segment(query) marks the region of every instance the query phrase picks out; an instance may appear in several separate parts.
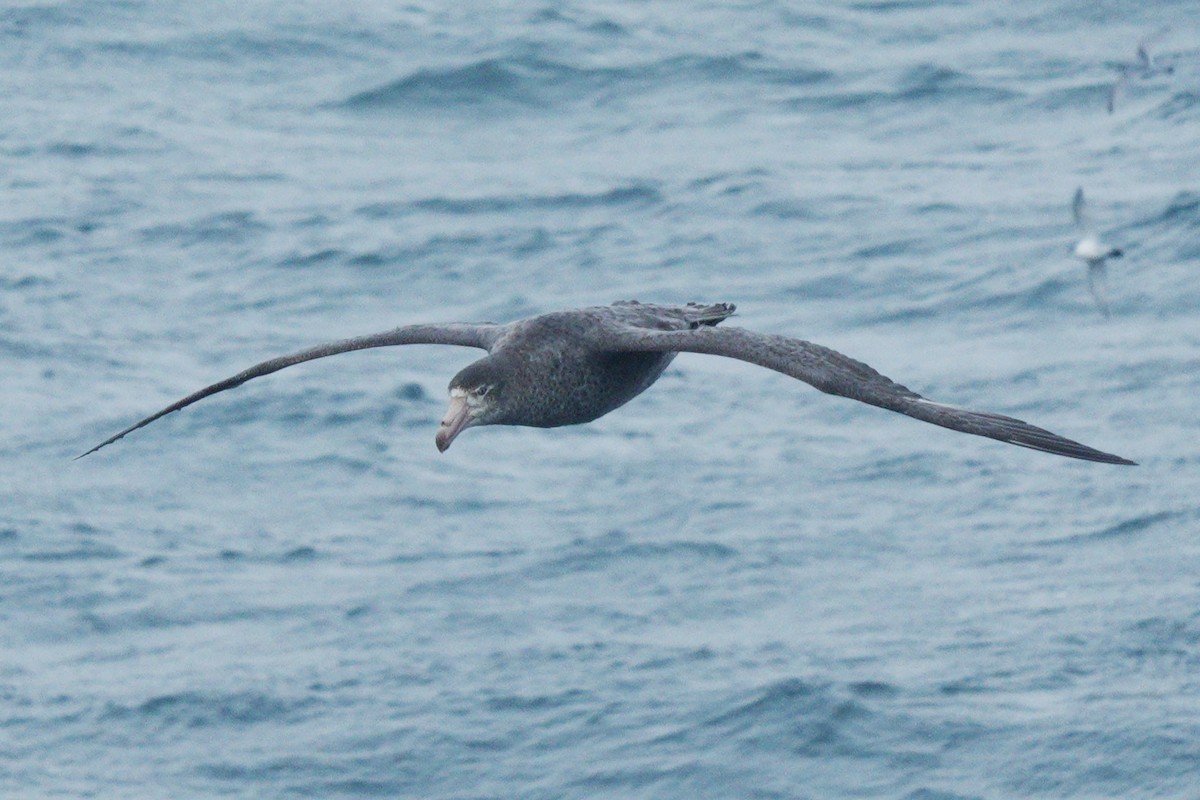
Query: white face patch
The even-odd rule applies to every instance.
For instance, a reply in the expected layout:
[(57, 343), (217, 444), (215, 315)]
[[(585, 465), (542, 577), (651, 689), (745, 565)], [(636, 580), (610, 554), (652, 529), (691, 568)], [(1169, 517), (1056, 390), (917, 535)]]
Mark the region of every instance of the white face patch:
[(486, 402), (485, 399), (476, 393), (468, 391), (460, 387), (451, 387), (449, 394), (452, 403), (458, 401), (464, 404), (472, 417), (476, 416), (482, 409)]

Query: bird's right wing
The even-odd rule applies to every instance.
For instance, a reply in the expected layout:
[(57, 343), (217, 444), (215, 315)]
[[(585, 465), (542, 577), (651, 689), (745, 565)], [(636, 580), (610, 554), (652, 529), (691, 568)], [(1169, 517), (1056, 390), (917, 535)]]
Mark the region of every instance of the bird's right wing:
[(1077, 187), (1072, 203), (1072, 214), (1074, 223), (1081, 231), (1085, 231), (1089, 229), (1089, 221), (1087, 214), (1084, 193), (1082, 187)]
[(114, 442), (135, 430), (211, 395), (236, 387), (248, 381), (303, 362), (352, 351), (372, 348), (412, 344), (433, 344), (456, 345), (489, 349), (504, 326), (488, 324), (450, 323), (402, 326), (385, 332), (321, 344), (295, 353), (261, 362), (235, 375), (197, 391), (119, 432), (77, 457), (82, 458)]
[(595, 345), (607, 350), (625, 352), (694, 352), (730, 357), (777, 371), (810, 384), (823, 392), (856, 400), (950, 429), (1073, 458), (1106, 463), (1131, 465), (1135, 462), (1100, 451), (1013, 418), (988, 412), (974, 411), (931, 401), (886, 377), (869, 366), (826, 347), (795, 338), (758, 333), (735, 327), (709, 327), (680, 331), (661, 331), (625, 326), (605, 331)]

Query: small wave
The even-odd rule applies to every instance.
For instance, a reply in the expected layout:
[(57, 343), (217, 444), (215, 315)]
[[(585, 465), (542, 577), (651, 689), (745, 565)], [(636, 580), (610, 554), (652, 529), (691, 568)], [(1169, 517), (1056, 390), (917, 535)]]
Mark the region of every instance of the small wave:
[[(400, 424), (412, 413), (411, 406), (401, 403), (379, 404), (377, 395), (362, 391), (340, 391), (331, 387), (337, 385), (323, 379), (310, 387), (287, 387), (253, 395), (232, 397), (182, 421), (190, 430), (227, 429), (259, 423), (270, 425), (272, 429), (290, 432), (297, 430), (310, 431), (323, 428), (366, 427)], [(311, 457), (306, 463), (359, 472), (364, 472), (374, 468), (374, 462), (327, 454)]]
[(284, 173), (272, 171), (261, 171), (250, 170), (246, 171), (218, 171), (195, 174), (195, 180), (216, 183), (243, 184), (268, 183), (283, 183), (288, 179)]
[[(827, 712), (838, 702), (832, 699), (834, 692), (832, 685), (828, 683), (814, 684), (798, 678), (788, 678), (766, 686), (751, 699), (705, 722), (706, 727), (733, 728), (739, 729), (754, 726), (769, 719), (778, 718), (812, 719), (826, 714), (820, 713), (819, 706)], [(847, 708), (843, 711), (856, 715), (857, 711)]]
[(850, 253), (853, 258), (866, 259), (883, 258), (914, 253), (919, 244), (919, 240), (910, 238), (904, 238), (872, 245), (865, 246)]
[(827, 214), (819, 203), (815, 201), (802, 201), (794, 199), (774, 200), (761, 203), (752, 209), (753, 215), (769, 217), (783, 221), (806, 220), (817, 220), (825, 218)]
[(532, 567), (531, 571), (538, 577), (552, 577), (581, 572), (590, 572), (605, 568), (618, 561), (651, 562), (658, 560), (686, 558), (695, 559), (727, 559), (736, 555), (738, 551), (731, 547), (715, 542), (688, 540), (676, 540), (664, 542), (631, 541), (628, 535), (618, 530), (594, 539), (578, 540), (566, 548), (567, 552), (552, 557)]
[[(17, 338), (10, 338), (6, 336), (0, 335), (0, 355), (21, 360), (38, 360), (45, 363), (62, 354), (53, 349), (40, 344)], [(0, 288), (5, 288), (3, 282), (0, 282)]]
[(454, 198), (428, 198), (412, 202), (411, 206), (422, 211), (458, 215), (528, 211), (565, 210), (579, 210), (593, 207), (636, 206), (648, 206), (661, 203), (664, 197), (659, 190), (646, 184), (630, 184), (595, 193), (568, 193), (553, 195), (522, 195), (485, 197), (464, 199)]
[(1200, 118), (1200, 94), (1192, 91), (1178, 92), (1156, 110), (1155, 115), (1160, 119), (1174, 122), (1187, 121), (1194, 121)]
[[(491, 569), (487, 574), (472, 574), (417, 584), (412, 587), (412, 592), (441, 594), (451, 591), (458, 593), (464, 590), (483, 591), (485, 584), (510, 584), (557, 580), (609, 570), (615, 565), (643, 566), (650, 563), (667, 564), (666, 568), (680, 570), (714, 560), (723, 561), (735, 557), (739, 551), (721, 543), (693, 540), (676, 540), (664, 542), (631, 541), (628, 535), (618, 530), (592, 539), (578, 540), (564, 547), (556, 547), (536, 558), (503, 570)], [(404, 498), (405, 505), (440, 508), (456, 511), (463, 501), (455, 501), (454, 505), (425, 498)], [(523, 551), (518, 553), (500, 552), (498, 556), (528, 555)]]
[(656, 796), (646, 794), (647, 789), (667, 781), (683, 784), (700, 784), (711, 780), (711, 774), (694, 761), (686, 763), (673, 763), (623, 768), (600, 768), (583, 778), (571, 781), (571, 785), (584, 789), (586, 796), (614, 797), (635, 796)]
[[(398, 219), (417, 213), (440, 213), (456, 216), (524, 211), (579, 210), (623, 205), (649, 207), (663, 201), (663, 194), (652, 186), (633, 184), (592, 193), (573, 193), (549, 195), (503, 195), (469, 198), (434, 197), (402, 202), (375, 203), (358, 208), (356, 212), (371, 219)], [(555, 236), (539, 223), (527, 227), (520, 226), (488, 233), (436, 234), (421, 242), (358, 254), (346, 259), (349, 265), (370, 267), (407, 262), (433, 256), (449, 256), (458, 260), (465, 251), (494, 252), (502, 250), (519, 254), (549, 249), (557, 242)], [(604, 230), (604, 226), (580, 229), (580, 236), (593, 236)]]
[(734, 172), (721, 172), (707, 175), (689, 180), (686, 185), (688, 190), (696, 192), (712, 192), (722, 196), (734, 196), (742, 194), (762, 185), (765, 178), (769, 177), (769, 171), (757, 168)]
[(159, 726), (206, 727), (222, 725), (248, 725), (273, 720), (288, 715), (297, 705), (271, 695), (249, 691), (220, 694), (191, 691), (185, 691), (153, 697), (135, 706), (110, 705), (103, 717), (110, 720), (137, 718)]
[(1018, 98), (1018, 93), (979, 82), (963, 72), (927, 63), (908, 71), (899, 82), (899, 86), (893, 96), (895, 101), (906, 102), (933, 100), (940, 102), (951, 100), (967, 101), (973, 103), (990, 104)]
[(419, 552), (407, 553), (392, 557), (388, 562), (398, 564), (412, 564), (430, 561), (445, 561), (474, 560), (481, 559), (491, 561), (497, 561), (526, 554), (525, 549), (498, 549), (494, 550), (469, 550), (455, 551), (423, 550)]
[(599, 35), (608, 38), (622, 37), (629, 34), (627, 28), (616, 21), (606, 17), (597, 19), (582, 19), (573, 12), (569, 13), (560, 9), (546, 8), (538, 11), (531, 15), (530, 20), (533, 24), (567, 24), (582, 32)]
[(898, 478), (911, 482), (918, 480), (927, 484), (934, 484), (940, 482), (940, 473), (941, 459), (930, 453), (925, 452), (898, 456), (884, 456), (859, 468), (860, 478), (864, 481), (886, 481)]
[(326, 266), (332, 263), (337, 263), (346, 260), (348, 255), (346, 251), (335, 248), (322, 248), (308, 253), (294, 253), (278, 260), (276, 266), (283, 269), (306, 269)]
[(397, 387), (392, 393), (392, 397), (398, 400), (409, 402), (425, 401), (430, 398), (421, 384), (413, 382), (408, 382)]
[(213, 215), (190, 221), (153, 226), (142, 231), (143, 238), (151, 242), (170, 241), (184, 246), (211, 243), (222, 243), (239, 244), (245, 242), (255, 235), (267, 229), (267, 225), (257, 220), (254, 213), (249, 211), (238, 211)]
[(679, 55), (644, 64), (609, 67), (580, 67), (548, 59), (524, 56), (489, 58), (459, 66), (419, 70), (395, 81), (357, 93), (331, 104), (334, 108), (367, 111), (428, 108), (435, 109), (509, 106), (515, 108), (548, 107), (581, 99), (604, 102), (612, 99), (615, 87), (620, 87), (620, 96), (626, 97), (632, 92), (642, 93), (680, 85), (757, 81), (790, 86), (807, 86), (831, 80), (833, 74), (825, 70), (776, 64), (754, 51), (728, 55)]
[(61, 550), (47, 550), (27, 553), (23, 556), (24, 560), (38, 562), (52, 562), (75, 561), (108, 560), (120, 558), (126, 555), (123, 551), (113, 546), (96, 543), (88, 543)]
[(921, 788), (904, 795), (903, 800), (981, 800), (980, 795), (963, 795), (952, 792), (925, 788)]
[(575, 704), (591, 697), (587, 692), (577, 689), (572, 689), (553, 694), (518, 695), (510, 694), (493, 697), (487, 700), (487, 705), (492, 711), (507, 712), (535, 712), (555, 709)]
[[(0, 276), (0, 288), (7, 292), (25, 290), (49, 285), (53, 282), (44, 276), (28, 275), (16, 276)], [(13, 353), (22, 353), (31, 352), (35, 349), (25, 342), (7, 341), (0, 339), (0, 346), (10, 347)], [(49, 349), (39, 348), (38, 351), (49, 355)]]
[(838, 273), (818, 276), (788, 288), (783, 291), (784, 295), (802, 297), (807, 299), (820, 298), (839, 299), (855, 296), (867, 291), (868, 287), (865, 281), (848, 273)]
[(717, 657), (717, 653), (710, 647), (702, 647), (691, 649), (676, 650), (667, 655), (657, 654), (653, 657), (639, 662), (633, 665), (632, 669), (639, 671), (649, 671), (675, 668), (688, 663), (710, 661)]
[(282, 555), (280, 560), (284, 563), (306, 562), (315, 560), (318, 555), (317, 550), (310, 546), (300, 546), (288, 551)]
[(206, 33), (157, 39), (102, 41), (90, 46), (95, 50), (110, 57), (121, 58), (154, 65), (155, 69), (162, 69), (164, 63), (170, 61), (215, 63), (227, 66), (233, 65), (262, 70), (265, 63), (296, 61), (310, 62), (322, 58), (339, 58), (345, 55), (337, 49), (312, 38), (272, 35), (260, 36), (244, 31), (233, 30), (217, 33)]
[(801, 110), (836, 111), (882, 107), (905, 104), (934, 102), (953, 106), (955, 101), (961, 104), (991, 104), (1009, 100), (1019, 96), (1015, 92), (979, 82), (964, 73), (949, 68), (928, 64), (910, 69), (897, 79), (894, 88), (859, 91), (840, 91), (833, 93), (802, 96), (788, 100), (784, 106)]
[(58, 156), (69, 158), (81, 158), (101, 153), (102, 149), (99, 145), (89, 143), (73, 142), (58, 142), (48, 145), (46, 148), (47, 155)]
[(1148, 796), (1195, 797), (1195, 745), (1192, 737), (1171, 729), (1169, 722), (1152, 732), (1111, 724), (1102, 719), (1086, 719), (1061, 731), (1038, 739), (1020, 759), (1021, 767), (1006, 780), (1011, 796), (1032, 797), (1129, 797)]
[(45, 549), (24, 553), (22, 557), (26, 561), (43, 562), (110, 560), (124, 557), (126, 553), (120, 549), (102, 540), (113, 537), (111, 532), (102, 530), (86, 522), (78, 522), (67, 526), (66, 531), (70, 536), (78, 538), (59, 549)]
[(1182, 223), (1194, 227), (1200, 227), (1200, 194), (1188, 191), (1182, 191), (1174, 197), (1166, 209), (1154, 221), (1166, 223), (1178, 224)]
[(1040, 543), (1045, 546), (1057, 546), (1092, 543), (1127, 538), (1148, 530), (1163, 522), (1183, 517), (1184, 512), (1161, 512), (1134, 517), (1096, 531), (1052, 539)]
[[(236, 623), (251, 621), (268, 621), (287, 620), (305, 616), (311, 609), (299, 606), (277, 608), (260, 606), (225, 609), (204, 609), (184, 607), (175, 607), (168, 609), (140, 609), (128, 611), (106, 613), (95, 611), (82, 611), (79, 618), (92, 631), (102, 634), (126, 634), (130, 631), (184, 628), (195, 625)], [(234, 563), (245, 557), (232, 551), (222, 551), (219, 558), (228, 563)]]
[(1181, 659), (1191, 663), (1197, 659), (1197, 649), (1200, 644), (1200, 615), (1192, 614), (1182, 619), (1158, 616), (1141, 620), (1127, 628), (1122, 635), (1122, 649), (1125, 654), (1141, 660), (1158, 659)]
[[(319, 472), (331, 475), (337, 474), (348, 475), (365, 475), (369, 474), (386, 475), (375, 461), (367, 458), (357, 458), (338, 453), (328, 453), (300, 460), (298, 463)], [(325, 418), (325, 425), (331, 427), (349, 424), (357, 421), (362, 417), (346, 415), (340, 418), (330, 415)]]
[(1103, 83), (1049, 90), (1032, 98), (1028, 104), (1030, 108), (1049, 111), (1070, 110), (1093, 111), (1104, 108), (1112, 83)]
[(928, 9), (940, 5), (940, 0), (877, 0), (873, 2), (861, 2), (852, 4), (850, 8), (859, 11), (879, 13), (890, 13)]
[(0, 240), (9, 248), (50, 244), (62, 240), (72, 230), (69, 221), (64, 218), (46, 217), (0, 222)]
[(31, 3), (29, 4), (13, 4), (9, 7), (0, 10), (0, 33), (21, 37), (44, 33), (47, 29), (88, 24), (92, 15), (82, 6), (67, 6), (45, 3)]
[(926, 720), (898, 709), (904, 694), (900, 688), (886, 681), (863, 680), (845, 684), (789, 678), (764, 685), (726, 710), (639, 745), (672, 750), (720, 747), (724, 742), (737, 742), (737, 747), (774, 752), (790, 758), (799, 757), (825, 763), (830, 759), (860, 759), (881, 758), (895, 764), (928, 768), (937, 764), (941, 754), (981, 735), (978, 725), (950, 720)]
[(548, 62), (532, 61), (508, 62), (498, 59), (489, 59), (459, 67), (437, 70), (422, 69), (402, 79), (352, 95), (335, 105), (352, 110), (377, 110), (418, 106), (477, 105), (507, 102), (522, 105), (538, 105), (537, 83), (567, 77)]
[(663, 81), (674, 78), (682, 78), (688, 80), (703, 79), (707, 84), (736, 81), (764, 82), (786, 86), (808, 86), (825, 82), (833, 78), (833, 73), (826, 70), (782, 65), (770, 61), (759, 52), (750, 51), (736, 54), (719, 56), (698, 56), (686, 55), (664, 60), (643, 68), (646, 78), (656, 81)]
[(890, 699), (898, 691), (885, 682), (862, 682), (848, 689), (828, 683), (814, 683), (796, 678), (789, 678), (765, 686), (749, 699), (720, 714), (658, 739), (657, 743), (676, 743), (696, 739), (737, 740), (805, 756), (819, 757), (843, 755), (863, 756), (875, 748), (871, 741), (878, 738), (890, 739), (894, 736), (895, 720), (886, 719), (873, 705)]

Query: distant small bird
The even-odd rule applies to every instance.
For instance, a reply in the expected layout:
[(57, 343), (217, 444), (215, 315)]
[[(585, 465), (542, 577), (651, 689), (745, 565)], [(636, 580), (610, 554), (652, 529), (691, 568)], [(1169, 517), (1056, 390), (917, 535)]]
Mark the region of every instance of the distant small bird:
[(1132, 64), (1121, 64), (1117, 66), (1119, 77), (1110, 88), (1107, 99), (1107, 112), (1113, 114), (1119, 94), (1123, 94), (1129, 82), (1134, 78), (1146, 80), (1162, 75), (1169, 75), (1174, 73), (1174, 65), (1169, 63), (1159, 65), (1149, 53), (1149, 48), (1152, 43), (1162, 38), (1171, 29), (1163, 28), (1139, 41), (1136, 53), (1137, 61)]
[(1082, 186), (1078, 187), (1073, 198), (1072, 207), (1073, 219), (1081, 237), (1074, 248), (1074, 255), (1086, 262), (1089, 288), (1098, 307), (1105, 318), (1110, 318), (1110, 313), (1107, 298), (1107, 259), (1123, 257), (1123, 251), (1100, 241), (1087, 213)]
[(735, 313), (733, 304), (656, 305), (627, 301), (605, 306), (548, 313), (504, 324), (482, 323), (408, 325), (377, 334), (333, 342), (263, 362), (194, 393), (114, 435), (82, 455), (88, 455), (151, 422), (209, 396), (295, 364), (355, 350), (407, 344), (441, 344), (482, 348), (489, 354), (461, 370), (449, 383), (450, 404), (434, 440), (442, 452), (467, 428), (488, 425), (513, 425), (548, 428), (590, 422), (627, 403), (653, 384), (680, 351), (729, 357), (774, 370), (812, 385), (826, 393), (846, 397), (950, 429), (1068, 457), (1112, 464), (1130, 464), (1134, 462), (1078, 443), (1010, 417), (933, 402), (883, 376), (869, 366), (830, 349), (803, 340), (717, 325)]

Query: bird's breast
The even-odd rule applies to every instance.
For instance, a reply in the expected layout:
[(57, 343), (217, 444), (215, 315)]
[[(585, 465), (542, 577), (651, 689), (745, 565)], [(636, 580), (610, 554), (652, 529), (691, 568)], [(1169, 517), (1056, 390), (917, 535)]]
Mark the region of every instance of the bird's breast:
[(515, 410), (514, 424), (538, 427), (555, 427), (590, 422), (625, 404), (653, 384), (673, 358), (674, 353), (611, 353), (586, 351), (571, 353), (558, 350), (533, 359), (525, 365), (526, 372), (519, 384), (529, 388)]
[(1097, 239), (1093, 237), (1088, 237), (1079, 241), (1075, 247), (1074, 254), (1078, 257), (1086, 260), (1090, 260), (1102, 257), (1106, 254), (1105, 250), (1101, 246)]

